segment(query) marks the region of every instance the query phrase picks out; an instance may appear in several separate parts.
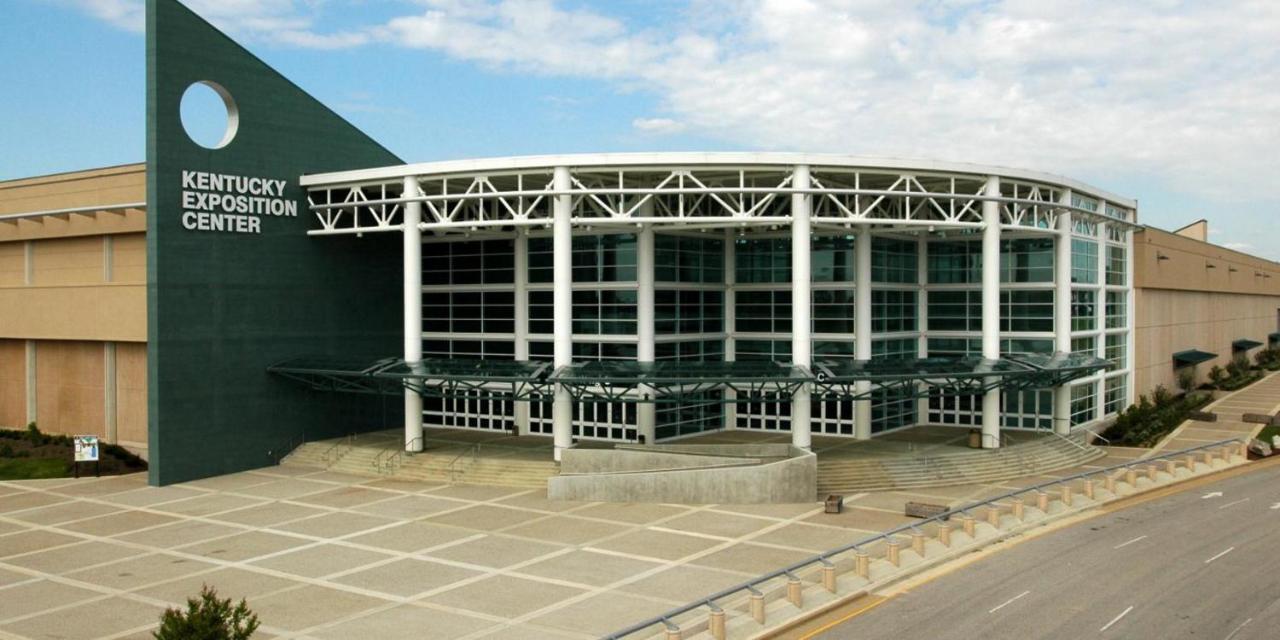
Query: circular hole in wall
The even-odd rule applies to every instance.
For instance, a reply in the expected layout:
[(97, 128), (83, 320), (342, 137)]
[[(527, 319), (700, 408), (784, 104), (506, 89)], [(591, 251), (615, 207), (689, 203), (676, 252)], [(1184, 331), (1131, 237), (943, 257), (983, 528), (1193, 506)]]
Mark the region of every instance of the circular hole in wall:
[(189, 138), (199, 146), (209, 149), (218, 149), (226, 146), (235, 137), (238, 127), (238, 110), (230, 93), (223, 86), (211, 81), (198, 81), (190, 85), (183, 94), (180, 106), (180, 116), (183, 127)]

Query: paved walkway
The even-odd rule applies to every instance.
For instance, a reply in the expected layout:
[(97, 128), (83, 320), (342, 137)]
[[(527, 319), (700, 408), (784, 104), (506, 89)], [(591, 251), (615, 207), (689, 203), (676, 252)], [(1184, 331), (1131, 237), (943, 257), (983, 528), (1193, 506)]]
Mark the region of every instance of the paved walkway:
[(1225, 396), (1208, 405), (1205, 410), (1215, 413), (1219, 416), (1216, 422), (1187, 421), (1156, 447), (1153, 452), (1177, 450), (1201, 445), (1230, 438), (1253, 437), (1264, 425), (1243, 422), (1242, 417), (1244, 413), (1267, 414), (1274, 415), (1280, 408), (1280, 373), (1270, 373), (1263, 379), (1243, 389)]

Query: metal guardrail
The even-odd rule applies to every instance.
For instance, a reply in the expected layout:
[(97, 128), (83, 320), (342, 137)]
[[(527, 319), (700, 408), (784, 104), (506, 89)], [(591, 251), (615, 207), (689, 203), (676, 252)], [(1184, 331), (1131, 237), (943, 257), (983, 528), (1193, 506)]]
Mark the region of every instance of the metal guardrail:
[(888, 541), (901, 534), (912, 532), (919, 533), (921, 526), (933, 523), (939, 523), (952, 517), (967, 515), (973, 510), (1012, 498), (1069, 483), (1139, 466), (1149, 465), (1153, 462), (1206, 450), (1241, 444), (1245, 439), (1236, 438), (1216, 442), (1152, 457), (1085, 472), (1012, 491), (960, 508), (950, 510), (940, 514), (838, 547), (719, 591), (715, 593), (659, 615), (636, 623), (605, 636), (605, 640), (614, 640), (627, 637), (653, 626), (662, 625), (669, 629), (675, 626), (672, 618), (706, 606), (713, 612), (723, 610), (717, 602), (742, 593), (759, 594), (758, 585), (784, 576), (793, 577), (797, 572), (816, 565), (830, 566), (832, 557), (851, 551), (858, 552), (863, 547), (882, 541)]
[(398, 467), (407, 451), (416, 444), (425, 442), (423, 437), (419, 436), (408, 441), (403, 445), (396, 448), (386, 449), (378, 453), (372, 462), (372, 464), (379, 473), (391, 473)]
[(334, 444), (328, 447), (321, 455), (321, 460), (327, 464), (339, 461), (342, 456), (335, 453), (339, 448), (345, 446), (349, 448), (354, 444), (355, 433), (350, 433)]
[(450, 461), (446, 468), (446, 472), (451, 483), (456, 482), (457, 476), (463, 471), (454, 467), (461, 459), (469, 454), (473, 464), (477, 461), (482, 443), (476, 443), (461, 452)]

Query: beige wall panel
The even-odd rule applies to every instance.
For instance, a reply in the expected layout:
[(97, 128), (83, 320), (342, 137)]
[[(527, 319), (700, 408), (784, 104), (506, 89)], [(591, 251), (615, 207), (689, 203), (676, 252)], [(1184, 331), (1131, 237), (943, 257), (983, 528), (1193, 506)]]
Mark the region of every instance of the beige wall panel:
[(112, 282), (146, 284), (146, 237), (142, 232), (134, 234), (123, 234), (114, 236), (112, 240), (112, 263), (113, 277)]
[(0, 337), (11, 338), (145, 342), (147, 329), (146, 304), (146, 286), (142, 284), (105, 284), (96, 286), (59, 286), (0, 288)]
[[(0, 215), (74, 208), (138, 203), (145, 200), (145, 166), (140, 164), (122, 166), (0, 182)], [(19, 220), (16, 224), (0, 224), (0, 243), (17, 240), (139, 232), (145, 230), (145, 211), (138, 209), (123, 213), (93, 213)]]
[(0, 286), (22, 286), (25, 282), (25, 242), (0, 242)]
[(133, 164), (0, 182), (0, 214), (82, 207), (103, 204), (140, 202), (145, 200), (146, 177), (144, 164)]
[(1243, 295), (1234, 293), (1180, 291), (1157, 289), (1143, 289), (1138, 292), (1137, 305), (1135, 359), (1135, 377), (1137, 394), (1149, 394), (1157, 384), (1176, 389), (1176, 377), (1171, 358), (1174, 352), (1190, 349), (1197, 349), (1219, 354), (1215, 360), (1197, 366), (1198, 377), (1203, 382), (1212, 366), (1225, 366), (1232, 356), (1231, 344), (1235, 339), (1246, 338), (1266, 343), (1268, 334), (1278, 331), (1277, 312), (1280, 307), (1280, 296)]
[(117, 375), (117, 437), (119, 441), (140, 443), (144, 444), (148, 442), (147, 409), (147, 359), (145, 343), (119, 343), (117, 347), (116, 359)]
[(99, 342), (79, 341), (41, 341), (36, 343), (37, 417), (41, 430), (48, 433), (71, 434), (94, 434), (105, 437), (105, 400), (103, 344)]
[(23, 428), (26, 422), (26, 348), (24, 340), (0, 340), (0, 427), (11, 428)]
[(1207, 292), (1224, 292), (1280, 296), (1280, 264), (1268, 260), (1157, 229), (1147, 228), (1134, 236), (1135, 287)]
[(101, 237), (76, 237), (39, 240), (32, 242), (32, 285), (72, 285), (99, 284), (104, 282), (104, 244)]

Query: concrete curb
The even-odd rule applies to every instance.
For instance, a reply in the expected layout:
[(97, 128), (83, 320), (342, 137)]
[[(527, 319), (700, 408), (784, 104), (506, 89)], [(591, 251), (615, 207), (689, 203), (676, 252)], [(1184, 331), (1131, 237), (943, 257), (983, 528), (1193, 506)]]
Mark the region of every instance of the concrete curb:
[(888, 543), (879, 543), (832, 558), (830, 564), (774, 581), (748, 597), (721, 603), (718, 612), (695, 611), (669, 622), (666, 632), (654, 636), (674, 640), (691, 638), (723, 640), (771, 637), (868, 594), (886, 588), (975, 551), (1113, 502), (1247, 464), (1240, 448), (1225, 452), (1196, 452), (1175, 460), (1156, 461), (1112, 474), (1101, 479), (1083, 479), (1054, 488), (1053, 493), (1040, 492), (1005, 500), (992, 507), (980, 507), (941, 526), (929, 526)]

